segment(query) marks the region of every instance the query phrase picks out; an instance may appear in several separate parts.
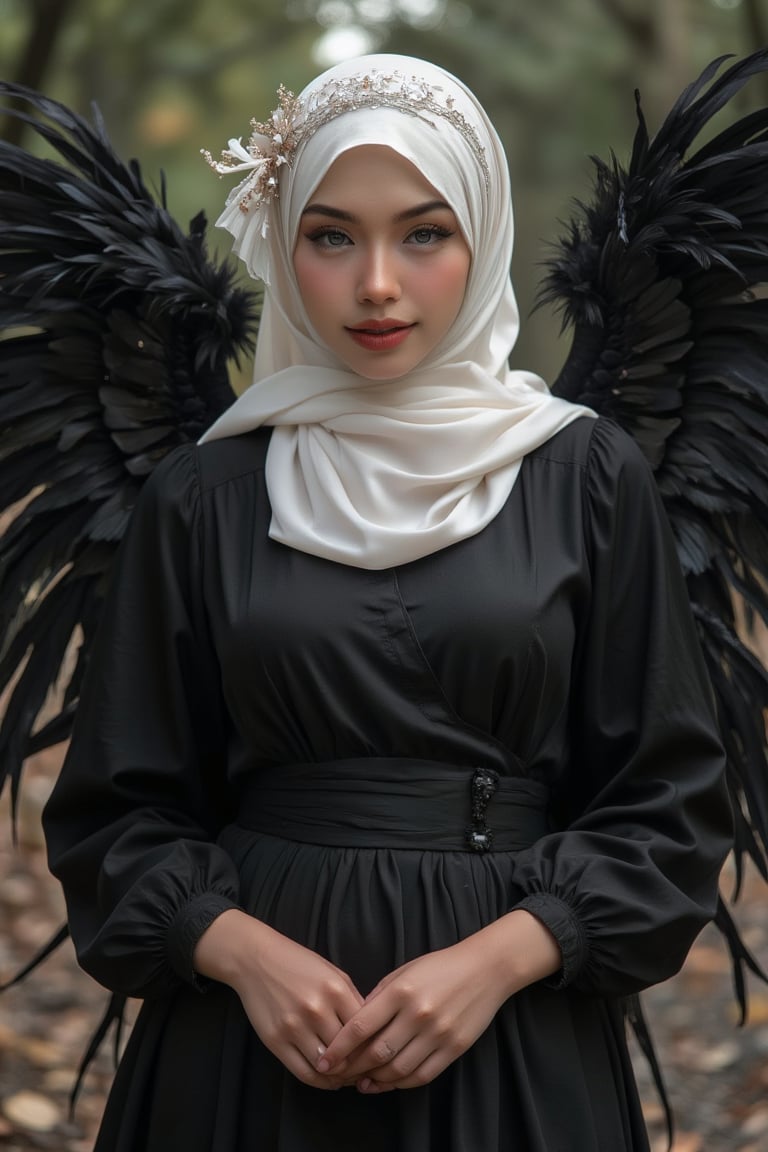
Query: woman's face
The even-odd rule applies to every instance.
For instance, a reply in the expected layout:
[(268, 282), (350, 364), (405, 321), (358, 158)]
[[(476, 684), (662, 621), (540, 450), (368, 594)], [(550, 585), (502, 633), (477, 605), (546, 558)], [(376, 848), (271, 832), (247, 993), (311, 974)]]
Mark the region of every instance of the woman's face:
[(411, 163), (389, 148), (368, 144), (346, 151), (333, 163), (309, 199), (300, 222), (293, 260), (302, 299), (311, 323), (322, 340), (351, 371), (371, 380), (395, 379), (418, 367), (449, 331), (462, 305), (470, 266), (470, 253), (451, 208)]

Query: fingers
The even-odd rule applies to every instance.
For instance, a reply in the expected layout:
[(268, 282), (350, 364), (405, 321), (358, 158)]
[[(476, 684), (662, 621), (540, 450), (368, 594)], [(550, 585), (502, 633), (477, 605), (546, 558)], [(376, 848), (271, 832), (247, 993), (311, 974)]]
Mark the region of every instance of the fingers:
[[(344, 1071), (354, 1074), (351, 1060), (348, 1069), (345, 1065), (354, 1052), (357, 1064), (363, 1053), (364, 1045), (366, 1054), (369, 1041), (386, 1027), (391, 1021), (397, 1009), (386, 998), (382, 997), (366, 1002), (344, 1025), (328, 1047), (327, 1051), (317, 1064), (319, 1071), (326, 1072), (333, 1067), (335, 1071), (344, 1065)], [(393, 1057), (387, 1055), (388, 1048), (382, 1045), (377, 1052), (369, 1054), (377, 1067)], [(395, 1038), (387, 1037), (387, 1043), (396, 1050), (395, 1046), (397, 1042)], [(360, 1065), (359, 1072), (367, 1071), (374, 1064)], [(402, 1047), (408, 1038), (404, 1037), (398, 1047)]]
[(330, 1074), (319, 1072), (317, 1065), (336, 1036), (357, 1009), (362, 999), (353, 986), (333, 973), (325, 973), (310, 988), (304, 987), (299, 992), (293, 985), (286, 989), (280, 981), (262, 982), (257, 991), (250, 984), (241, 991), (241, 999), (248, 1018), (265, 1046), (301, 1081), (315, 1087), (335, 1089), (349, 1082), (335, 1071)]
[[(358, 1090), (364, 1094), (380, 1094), (384, 1092), (421, 1087), (429, 1083), (445, 1070), (454, 1058), (449, 1056), (443, 1051), (436, 1048), (426, 1059), (422, 1060), (406, 1074), (395, 1079), (397, 1065), (395, 1060), (374, 1076), (365, 1076), (357, 1084)], [(403, 1066), (407, 1066), (407, 1058)]]
[(398, 1049), (392, 1046), (386, 1038), (381, 1038), (377, 1045), (378, 1050), (376, 1054), (381, 1064), (385, 1064), (392, 1061), (398, 1054)]
[(345, 1024), (316, 1065), (319, 1071), (356, 1079), (369, 1075), (382, 1082), (397, 1081), (412, 1074), (438, 1047), (452, 1053), (446, 1064), (463, 1050), (456, 1038), (452, 1014), (443, 1012), (438, 1014), (427, 996), (414, 1003), (409, 991), (381, 988), (374, 998), (368, 997), (363, 1007)]
[[(423, 958), (402, 968), (395, 978), (379, 986), (341, 1030), (316, 1065), (319, 1072), (367, 1082), (367, 1090), (385, 1090), (390, 1087), (408, 1087), (427, 1082), (460, 1056), (487, 1026), (492, 1015), (483, 1008), (482, 1014), (464, 1009), (457, 1001), (455, 981), (449, 980), (447, 990), (434, 980), (432, 958)], [(417, 967), (425, 969), (424, 978), (416, 971)]]
[(273, 1050), (286, 1046), (294, 1049), (314, 1072), (318, 1072), (318, 1063), (324, 1056), (329, 1046), (344, 1026), (344, 1019), (351, 1006), (334, 1007), (313, 999), (296, 1006), (295, 1011), (285, 1013), (272, 1034), (262, 1037)]
[(307, 1085), (325, 1090), (336, 1090), (343, 1086), (346, 1082), (342, 1077), (334, 1075), (324, 1075), (317, 1072), (315, 1067), (316, 1055), (308, 1059), (306, 1053), (295, 1047), (291, 1046), (281, 1050), (279, 1058), (285, 1067), (299, 1080)]
[[(362, 1081), (367, 1081), (381, 1087), (400, 1087), (401, 1083), (411, 1078), (424, 1063), (431, 1057), (437, 1045), (426, 1036), (417, 1035), (399, 1047), (397, 1041), (391, 1041), (384, 1037), (378, 1037), (366, 1052), (361, 1056), (360, 1063), (369, 1065), (359, 1070), (351, 1065), (344, 1069), (344, 1074), (349, 1075), (357, 1071), (357, 1084), (359, 1088)], [(340, 1070), (333, 1069), (338, 1074)], [(366, 1058), (369, 1051), (371, 1056)]]
[(322, 1016), (319, 1012), (310, 1025), (297, 1019), (291, 1019), (285, 1022), (286, 1031), (279, 1040), (276, 1036), (274, 1046), (269, 1045), (272, 1051), (297, 1078), (308, 1085), (330, 1090), (334, 1090), (351, 1082), (336, 1071), (329, 1075), (319, 1072), (317, 1068), (318, 1061), (324, 1056), (328, 1046), (343, 1025), (340, 1017)]
[(332, 1069), (334, 1073), (356, 1078), (369, 1073), (374, 1074), (387, 1069), (386, 1079), (398, 1079), (410, 1072), (426, 1057), (434, 1046), (426, 1035), (415, 1034), (402, 1020), (398, 1026), (394, 1026), (376, 1035), (367, 1043), (362, 1044), (348, 1058), (337, 1063)]
[[(437, 1041), (429, 1032), (419, 1033), (409, 1026), (406, 1021), (400, 1019), (391, 1024), (383, 1031), (375, 1035), (368, 1041), (361, 1042), (349, 1057), (334, 1062), (330, 1069), (330, 1075), (342, 1076), (346, 1082), (358, 1082), (361, 1077), (369, 1076), (382, 1083), (399, 1081), (413, 1073), (430, 1055), (437, 1046)], [(323, 1056), (315, 1063), (319, 1071), (326, 1066), (327, 1058)]]

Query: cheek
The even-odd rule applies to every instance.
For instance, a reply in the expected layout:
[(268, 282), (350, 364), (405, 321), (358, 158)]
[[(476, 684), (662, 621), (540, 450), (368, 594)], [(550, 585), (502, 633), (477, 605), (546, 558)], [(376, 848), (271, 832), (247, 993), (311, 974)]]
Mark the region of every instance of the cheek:
[(313, 254), (298, 248), (294, 255), (294, 268), (301, 297), (308, 313), (312, 314), (327, 295), (328, 279), (327, 270), (323, 268), (320, 262), (313, 258)]
[(469, 275), (470, 259), (468, 252), (464, 251), (458, 251), (449, 255), (439, 269), (435, 269), (434, 288), (435, 298), (442, 300), (443, 310), (447, 313), (453, 312), (451, 319), (454, 319), (462, 305)]

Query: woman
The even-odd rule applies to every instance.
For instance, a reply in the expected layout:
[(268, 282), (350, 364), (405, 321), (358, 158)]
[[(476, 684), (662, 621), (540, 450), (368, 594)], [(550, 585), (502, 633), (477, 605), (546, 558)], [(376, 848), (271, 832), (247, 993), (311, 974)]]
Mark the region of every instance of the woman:
[(509, 275), (513, 231), (507, 168), (497, 136), (472, 94), (440, 68), (405, 57), (370, 56), (331, 69), (255, 129), (248, 149), (233, 141), (221, 167), (248, 173), (221, 216), (250, 272), (268, 282), (252, 387), (211, 429), (201, 445), (174, 451), (148, 482), (124, 546), (66, 765), (45, 814), (52, 869), (63, 884), (80, 963), (106, 986), (146, 999), (116, 1079), (97, 1147), (99, 1151), (396, 1149), (403, 1152), (582, 1152), (648, 1148), (623, 1032), (622, 998), (673, 973), (715, 908), (718, 874), (731, 838), (722, 756), (680, 572), (652, 478), (636, 447), (613, 425), (551, 396), (539, 379), (506, 366), (519, 326)]

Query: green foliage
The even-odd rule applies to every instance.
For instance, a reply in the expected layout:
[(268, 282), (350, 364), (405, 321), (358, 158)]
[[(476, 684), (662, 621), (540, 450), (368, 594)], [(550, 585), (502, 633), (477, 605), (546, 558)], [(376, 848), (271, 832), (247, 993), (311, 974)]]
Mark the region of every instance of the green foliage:
[[(333, 31), (358, 32), (357, 45), (430, 58), (462, 77), (479, 96), (497, 126), (510, 158), (519, 228), (514, 276), (524, 317), (531, 310), (540, 262), (573, 197), (586, 194), (590, 175), (588, 154), (627, 153), (634, 129), (634, 87), (641, 87), (650, 124), (655, 124), (676, 93), (716, 54), (749, 51), (756, 0), (649, 0), (467, 0), (288, 0), (79, 0), (75, 0), (46, 70), (45, 91), (87, 113), (92, 101), (98, 103), (116, 147), (123, 156), (138, 156), (150, 180), (166, 171), (171, 209), (183, 221), (202, 208), (215, 219), (229, 185), (220, 183), (198, 156), (201, 146), (217, 153), (231, 136), (247, 136), (251, 116), (262, 120), (275, 105), (275, 91), (280, 82), (296, 91), (320, 69), (318, 52)], [(0, 75), (12, 78), (47, 0), (0, 0)], [(564, 355), (552, 319), (541, 315), (525, 324), (516, 359), (552, 377)]]

